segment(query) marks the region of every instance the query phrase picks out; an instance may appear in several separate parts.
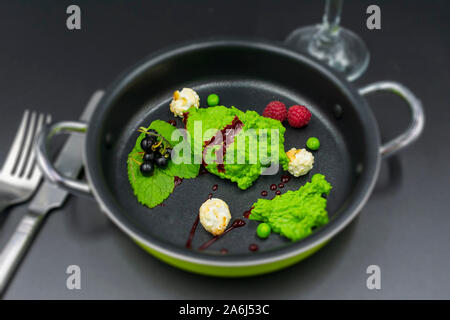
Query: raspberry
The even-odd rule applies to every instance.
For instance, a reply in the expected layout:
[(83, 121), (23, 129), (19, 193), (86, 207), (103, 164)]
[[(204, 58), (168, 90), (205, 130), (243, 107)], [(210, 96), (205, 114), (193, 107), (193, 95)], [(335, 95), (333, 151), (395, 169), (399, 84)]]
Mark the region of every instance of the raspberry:
[(278, 120), (282, 122), (287, 118), (287, 114), (288, 114), (285, 104), (279, 101), (273, 101), (269, 103), (268, 103), (266, 107), (263, 112), (263, 116), (266, 117)]
[(305, 106), (299, 105), (295, 105), (291, 107), (290, 107), (288, 111), (288, 120), (289, 124), (293, 127), (298, 128), (302, 127), (308, 124), (311, 118), (311, 113)]

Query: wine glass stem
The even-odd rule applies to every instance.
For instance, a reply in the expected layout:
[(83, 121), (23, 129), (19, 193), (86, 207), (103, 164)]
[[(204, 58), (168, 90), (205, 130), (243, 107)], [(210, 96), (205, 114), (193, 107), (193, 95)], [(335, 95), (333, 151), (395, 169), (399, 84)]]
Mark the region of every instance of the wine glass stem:
[(335, 42), (339, 34), (341, 16), (343, 4), (343, 0), (326, 0), (325, 5), (325, 12), (323, 17), (323, 21), (322, 25), (320, 29), (320, 34), (319, 38), (325, 42)]

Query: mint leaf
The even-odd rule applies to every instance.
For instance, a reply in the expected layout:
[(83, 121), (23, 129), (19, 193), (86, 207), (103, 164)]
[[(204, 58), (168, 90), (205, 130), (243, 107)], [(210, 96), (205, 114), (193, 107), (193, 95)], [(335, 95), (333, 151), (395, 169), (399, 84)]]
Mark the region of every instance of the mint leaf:
[(156, 167), (152, 177), (144, 177), (140, 171), (140, 166), (136, 161), (141, 162), (142, 157), (135, 148), (129, 155), (127, 163), (129, 180), (133, 190), (139, 202), (151, 208), (152, 208), (163, 202), (172, 192), (174, 188), (174, 180), (173, 176), (168, 175), (162, 170)]
[[(166, 168), (162, 170), (167, 174), (175, 177), (176, 176), (182, 178), (195, 178), (199, 172), (200, 164), (194, 164), (193, 160), (193, 156), (190, 156), (191, 162), (189, 163), (175, 163), (171, 160)], [(174, 147), (183, 141), (181, 137), (177, 140), (171, 140), (176, 136), (172, 136), (175, 131), (179, 129), (166, 122), (161, 120), (154, 120), (149, 127), (149, 129), (154, 129), (166, 139), (170, 142), (171, 146)], [(186, 147), (190, 149), (190, 146)], [(186, 141), (189, 143), (191, 141)], [(179, 155), (182, 156), (182, 154)]]
[[(133, 149), (129, 154), (127, 163), (128, 171), (128, 177), (134, 193), (140, 203), (152, 208), (158, 205), (168, 198), (173, 191), (174, 187), (174, 177), (187, 178), (193, 178), (197, 176), (199, 172), (200, 164), (186, 163), (175, 164), (171, 159), (166, 168), (163, 169), (156, 167), (152, 176), (148, 177), (144, 177), (140, 171), (140, 164), (144, 153), (140, 145), (142, 139), (146, 136), (142, 132), (138, 137), (135, 145)], [(172, 140), (172, 133), (178, 129), (163, 120), (154, 120), (147, 129), (154, 129), (170, 143), (172, 148), (183, 140), (181, 139), (178, 141)]]
[(176, 164), (172, 161), (170, 161), (168, 165), (164, 170), (165, 173), (174, 177), (176, 176), (182, 178), (194, 178), (198, 175), (200, 166), (199, 164), (192, 164), (194, 163), (188, 164), (183, 163), (177, 164)]
[(167, 140), (168, 140), (171, 145), (173, 146), (179, 142), (177, 141), (172, 141), (171, 139), (173, 132), (178, 129), (165, 121), (159, 120), (154, 120), (147, 129), (151, 129), (155, 130)]

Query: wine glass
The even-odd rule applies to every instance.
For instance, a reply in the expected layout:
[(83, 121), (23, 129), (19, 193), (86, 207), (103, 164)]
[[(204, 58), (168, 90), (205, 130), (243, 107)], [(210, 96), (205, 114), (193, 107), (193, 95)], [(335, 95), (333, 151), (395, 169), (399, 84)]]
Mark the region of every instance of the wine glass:
[(294, 30), (286, 39), (286, 44), (296, 50), (301, 52), (305, 52), (314, 57), (323, 61), (333, 68), (345, 74), (346, 78), (350, 81), (352, 81), (359, 77), (366, 69), (369, 63), (370, 55), (366, 46), (359, 36), (351, 31), (340, 26), (340, 21), (343, 3), (343, 0), (326, 0), (325, 7), (325, 12), (322, 24), (304, 27)]

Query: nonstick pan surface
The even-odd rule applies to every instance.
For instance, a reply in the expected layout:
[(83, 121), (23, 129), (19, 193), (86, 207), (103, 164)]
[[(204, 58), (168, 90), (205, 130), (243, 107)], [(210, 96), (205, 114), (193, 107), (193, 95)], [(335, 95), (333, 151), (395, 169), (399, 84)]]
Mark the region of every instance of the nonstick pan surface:
[[(104, 211), (125, 231), (136, 240), (153, 249), (183, 260), (215, 265), (251, 265), (284, 258), (297, 254), (327, 240), (339, 231), (356, 215), (370, 193), (377, 175), (380, 157), (378, 128), (366, 103), (351, 85), (319, 64), (282, 47), (264, 42), (230, 41), (209, 41), (180, 47), (153, 55), (120, 77), (109, 89), (97, 108), (88, 129), (85, 159), (89, 181), (96, 197)], [(155, 119), (168, 120), (173, 119), (169, 106), (173, 91), (185, 87), (193, 88), (200, 95), (201, 107), (206, 107), (207, 94), (214, 93), (220, 95), (220, 104), (237, 107), (243, 110), (254, 110), (261, 114), (266, 104), (274, 99), (282, 101), (287, 105), (304, 104), (312, 111), (312, 120), (305, 128), (295, 129), (286, 124), (285, 149), (305, 147), (307, 137), (314, 136), (321, 140), (321, 148), (315, 154), (314, 169), (305, 176), (291, 179), (281, 191), (296, 190), (307, 182), (315, 172), (324, 174), (333, 187), (328, 199), (329, 223), (304, 240), (294, 243), (274, 233), (266, 240), (257, 239), (256, 228), (259, 222), (248, 220), (246, 226), (232, 231), (203, 252), (197, 248), (212, 237), (200, 224), (189, 250), (185, 244), (200, 207), (210, 193), (228, 203), (233, 219), (241, 217), (261, 195), (262, 190), (268, 191), (268, 200), (276, 194), (268, 188), (272, 184), (278, 184), (284, 171), (272, 176), (261, 176), (248, 190), (242, 191), (233, 183), (210, 174), (204, 174), (192, 179), (185, 179), (162, 205), (151, 210), (137, 202), (127, 178), (127, 156), (136, 140), (139, 126), (147, 126)], [(249, 244), (258, 244), (259, 252), (249, 252)], [(222, 248), (229, 250), (227, 255), (219, 254)], [(179, 117), (176, 126), (184, 127)], [(214, 185), (218, 186), (217, 191), (211, 191)]]

